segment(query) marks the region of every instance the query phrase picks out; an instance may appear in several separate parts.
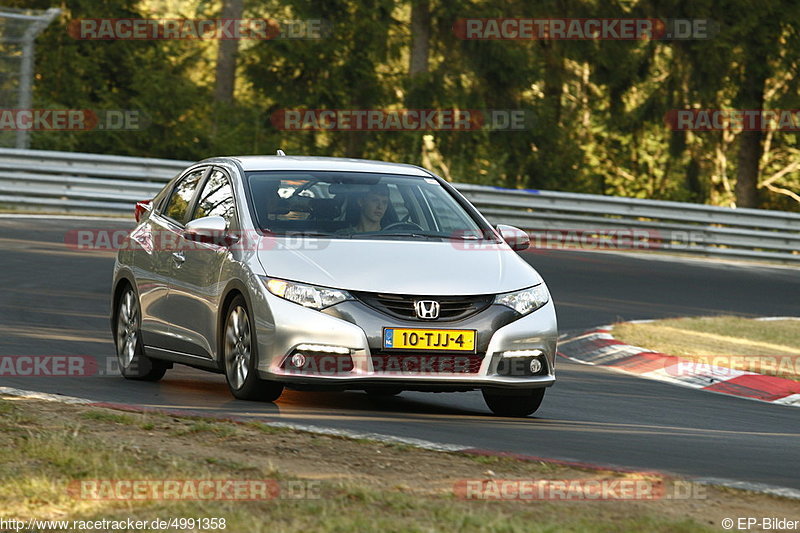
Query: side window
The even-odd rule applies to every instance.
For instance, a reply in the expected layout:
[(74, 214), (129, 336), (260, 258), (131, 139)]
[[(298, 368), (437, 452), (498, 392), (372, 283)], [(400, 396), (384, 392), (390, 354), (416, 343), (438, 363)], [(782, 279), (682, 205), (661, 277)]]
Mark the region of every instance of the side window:
[(180, 223), (184, 222), (189, 204), (193, 197), (199, 182), (207, 168), (202, 168), (192, 172), (183, 178), (176, 186), (164, 210), (164, 215)]
[(220, 170), (214, 169), (208, 179), (202, 191), (192, 219), (202, 218), (208, 216), (221, 216), (227, 220), (230, 227), (235, 215), (235, 204), (231, 185), (225, 174)]
[(151, 203), (155, 211), (160, 213), (163, 209), (166, 198), (171, 190), (174, 178), (165, 185), (153, 199)]

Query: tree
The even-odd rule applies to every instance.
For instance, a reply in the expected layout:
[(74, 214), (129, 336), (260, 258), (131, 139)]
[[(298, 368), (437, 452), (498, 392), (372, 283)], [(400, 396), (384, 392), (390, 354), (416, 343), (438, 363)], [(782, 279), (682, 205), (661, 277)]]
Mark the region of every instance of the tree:
[[(602, 4), (592, 0), (499, 0), (495, 3), (475, 0), (248, 0), (172, 0), (172, 14), (145, 12), (156, 0), (61, 0), (64, 15), (38, 38), (35, 106), (68, 109), (132, 109), (146, 112), (152, 124), (142, 131), (36, 132), (32, 136), (33, 147), (196, 159), (219, 153), (271, 153), (278, 147), (301, 154), (362, 157), (424, 164), (451, 179), (477, 183), (736, 205), (800, 210), (800, 131), (674, 131), (664, 123), (665, 114), (678, 109), (800, 109), (800, 4), (792, 0), (763, 0), (755, 10), (750, 0), (635, 0)], [(67, 35), (68, 21), (80, 18), (131, 18), (176, 16), (183, 17), (261, 17), (303, 21), (323, 20), (327, 30), (319, 39), (275, 39), (244, 44), (235, 41), (159, 40), (79, 41)], [(454, 33), (453, 23), (461, 18), (662, 18), (668, 13), (671, 18), (706, 19), (719, 23), (720, 31), (702, 40), (464, 40)], [(269, 120), (280, 109), (405, 109), (521, 110), (534, 120), (522, 131), (285, 131)], [(5, 0), (14, 7), (46, 8), (53, 0)]]
[[(192, 159), (208, 150), (203, 122), (207, 109), (207, 93), (190, 79), (189, 74), (196, 66), (198, 57), (194, 44), (188, 41), (128, 40), (79, 40), (69, 34), (68, 29), (71, 20), (86, 18), (145, 18), (150, 15), (140, 11), (138, 0), (65, 0), (62, 4), (62, 13), (37, 40), (37, 55), (34, 94), (34, 107), (62, 109), (85, 109), (101, 116), (105, 110), (134, 111), (140, 120), (135, 129), (110, 129), (73, 132), (61, 131), (33, 132), (32, 148)], [(50, 0), (17, 0), (18, 7), (43, 8), (53, 5)]]
[[(214, 97), (217, 102), (232, 103), (234, 96), (235, 83), (238, 49), (238, 39), (219, 39), (215, 83)], [(241, 20), (244, 12), (244, 0), (223, 0), (221, 16), (223, 20), (230, 19)]]
[(412, 0), (411, 9), (411, 42), (410, 46), (409, 75), (412, 79), (417, 76), (428, 72), (429, 62), (429, 51), (431, 27), (431, 21), (430, 4), (429, 0)]

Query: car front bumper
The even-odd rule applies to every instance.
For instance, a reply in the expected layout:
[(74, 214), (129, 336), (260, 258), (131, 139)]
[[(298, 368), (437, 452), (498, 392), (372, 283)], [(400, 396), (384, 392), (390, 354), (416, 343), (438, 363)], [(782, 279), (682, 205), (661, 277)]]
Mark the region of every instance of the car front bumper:
[[(552, 300), (536, 311), (522, 317), (504, 306), (494, 305), (471, 317), (455, 322), (428, 322), (399, 320), (372, 308), (359, 301), (348, 301), (320, 311), (309, 309), (264, 292), (259, 295), (260, 302), (253, 302), (259, 358), (258, 372), (262, 379), (278, 381), (299, 388), (361, 389), (380, 386), (415, 390), (448, 391), (482, 388), (525, 389), (548, 387), (555, 383), (555, 358), (557, 338), (557, 324)], [(408, 328), (471, 329), (477, 332), (475, 353), (387, 351), (382, 347), (384, 327)], [(503, 351), (539, 350), (543, 369), (536, 375), (502, 370)], [(294, 368), (290, 358), (298, 352), (308, 355), (312, 364), (303, 369)], [(401, 367), (380, 368), (380, 356), (399, 359)], [(308, 346), (347, 353), (317, 352), (307, 350)], [(445, 364), (428, 364), (431, 359)], [(416, 363), (407, 368), (405, 363), (410, 361)]]

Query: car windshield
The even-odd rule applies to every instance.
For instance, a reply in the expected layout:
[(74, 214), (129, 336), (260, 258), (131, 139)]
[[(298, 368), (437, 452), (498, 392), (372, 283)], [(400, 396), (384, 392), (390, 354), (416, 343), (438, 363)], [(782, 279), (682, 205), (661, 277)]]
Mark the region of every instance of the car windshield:
[(261, 230), (278, 235), (306, 234), (337, 238), (364, 239), (385, 238), (414, 240), (423, 239), (494, 240), (493, 231), (473, 218), (436, 179), (428, 177), (368, 173), (264, 171), (246, 173), (250, 196), (257, 223)]

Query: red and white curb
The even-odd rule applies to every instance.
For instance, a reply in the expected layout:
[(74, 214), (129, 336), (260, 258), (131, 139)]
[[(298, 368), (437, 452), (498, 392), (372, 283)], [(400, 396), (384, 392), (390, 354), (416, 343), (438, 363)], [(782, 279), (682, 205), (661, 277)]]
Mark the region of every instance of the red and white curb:
[[(645, 378), (702, 390), (770, 403), (800, 407), (800, 382), (783, 378), (707, 364), (701, 364), (679, 357), (656, 352), (648, 349), (626, 344), (612, 336), (613, 325), (605, 325), (559, 342), (559, 354), (578, 363), (608, 367), (615, 370)], [(758, 320), (800, 319), (796, 317), (765, 317)], [(650, 321), (642, 320), (629, 323), (645, 323)]]
[[(484, 449), (456, 444), (441, 443), (419, 439), (372, 433), (368, 433), (287, 422), (258, 421), (266, 426), (287, 429), (321, 435), (336, 436), (353, 439), (359, 439), (390, 444), (401, 444), (422, 449), (441, 452), (454, 452), (476, 456), (512, 458), (521, 461), (551, 464), (593, 471), (612, 472), (657, 476), (666, 479), (681, 479), (704, 485), (721, 486), (786, 498), (800, 500), (800, 490), (761, 483), (710, 477), (693, 477), (652, 470), (637, 469), (614, 465), (545, 457)], [(208, 418), (238, 423), (253, 423), (255, 419), (242, 417), (220, 417), (213, 414), (202, 412), (147, 407), (125, 404), (116, 404), (57, 394), (44, 393), (0, 386), (0, 396), (9, 396), (93, 407), (114, 409), (122, 411), (158, 413), (179, 416)]]

